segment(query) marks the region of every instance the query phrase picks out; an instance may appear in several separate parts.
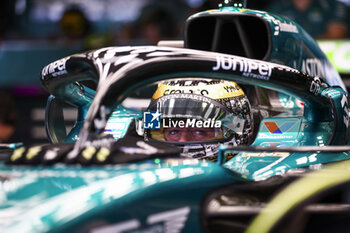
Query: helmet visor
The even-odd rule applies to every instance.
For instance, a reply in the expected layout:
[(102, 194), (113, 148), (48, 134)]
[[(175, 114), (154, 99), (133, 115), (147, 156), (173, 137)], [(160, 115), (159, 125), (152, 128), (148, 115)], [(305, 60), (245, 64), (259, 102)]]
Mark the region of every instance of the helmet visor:
[(216, 101), (206, 97), (192, 94), (175, 94), (162, 97), (150, 105), (149, 110), (151, 112), (155, 112), (160, 114), (159, 121), (159, 127), (151, 129), (145, 129), (149, 131), (147, 134), (150, 138), (162, 141), (175, 142), (192, 142), (202, 142), (223, 141), (231, 139), (234, 134), (242, 134), (245, 122), (245, 120), (240, 114), (236, 115), (222, 104)]

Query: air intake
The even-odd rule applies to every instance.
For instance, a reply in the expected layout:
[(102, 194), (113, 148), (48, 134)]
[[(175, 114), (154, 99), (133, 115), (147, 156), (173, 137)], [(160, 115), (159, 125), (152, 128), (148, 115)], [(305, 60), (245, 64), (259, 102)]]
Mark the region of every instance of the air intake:
[(263, 18), (254, 15), (250, 15), (239, 13), (233, 13), (223, 14), (225, 13), (214, 14), (210, 14), (197, 15), (188, 19), (186, 23), (185, 32), (185, 47), (193, 49), (218, 52), (246, 57), (255, 59), (264, 60), (269, 56), (271, 44), (270, 28)]

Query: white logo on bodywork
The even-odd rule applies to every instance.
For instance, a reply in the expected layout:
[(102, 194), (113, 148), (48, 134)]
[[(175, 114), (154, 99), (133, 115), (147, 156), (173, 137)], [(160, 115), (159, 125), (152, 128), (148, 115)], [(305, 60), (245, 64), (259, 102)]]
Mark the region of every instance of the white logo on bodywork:
[(222, 70), (228, 70), (239, 71), (243, 73), (242, 75), (248, 77), (259, 79), (269, 80), (270, 76), (271, 76), (272, 68), (270, 65), (260, 62), (251, 60), (247, 60), (236, 58), (227, 57), (219, 56), (220, 57), (216, 57), (216, 62), (217, 60), (216, 66), (212, 68), (213, 71)]
[(90, 233), (124, 233), (128, 232), (133, 233), (180, 233), (184, 227), (186, 222), (188, 218), (188, 214), (190, 213), (190, 207), (187, 206), (173, 210), (158, 213), (148, 216), (146, 221), (147, 225), (140, 228), (141, 224), (140, 220), (134, 219), (122, 222), (112, 225), (105, 226), (93, 229)]

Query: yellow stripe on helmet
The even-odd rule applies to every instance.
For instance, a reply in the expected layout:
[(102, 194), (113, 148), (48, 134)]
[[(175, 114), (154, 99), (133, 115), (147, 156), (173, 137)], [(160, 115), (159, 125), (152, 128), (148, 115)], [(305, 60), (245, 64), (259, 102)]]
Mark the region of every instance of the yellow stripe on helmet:
[(209, 83), (207, 82), (201, 82), (199, 81), (197, 85), (182, 85), (178, 84), (174, 85), (169, 85), (168, 82), (163, 82), (159, 84), (157, 89), (152, 98), (157, 99), (163, 96), (173, 94), (186, 93), (202, 95), (210, 98), (216, 100), (244, 96), (244, 92), (235, 82), (229, 81), (221, 81)]

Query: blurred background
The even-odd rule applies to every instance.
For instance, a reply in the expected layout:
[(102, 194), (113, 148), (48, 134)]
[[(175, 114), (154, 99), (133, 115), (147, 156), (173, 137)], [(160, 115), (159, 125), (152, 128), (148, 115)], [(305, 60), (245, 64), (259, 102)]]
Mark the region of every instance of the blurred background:
[[(182, 39), (183, 26), (187, 17), (197, 12), (216, 8), (221, 1), (216, 0), (47, 0), (0, 0), (0, 142), (10, 142), (21, 141), (26, 144), (47, 142), (44, 124), (46, 102), (48, 95), (40, 85), (39, 79), (42, 68), (51, 62), (63, 57), (79, 52), (107, 46), (138, 45), (155, 45), (159, 40), (176, 39)], [(248, 0), (247, 8), (265, 10), (280, 14), (286, 15), (300, 24), (313, 36), (320, 41), (322, 47), (343, 77), (345, 83), (350, 87), (350, 23), (350, 0)], [(72, 109), (67, 108), (65, 112), (65, 118), (74, 121), (76, 112)]]

